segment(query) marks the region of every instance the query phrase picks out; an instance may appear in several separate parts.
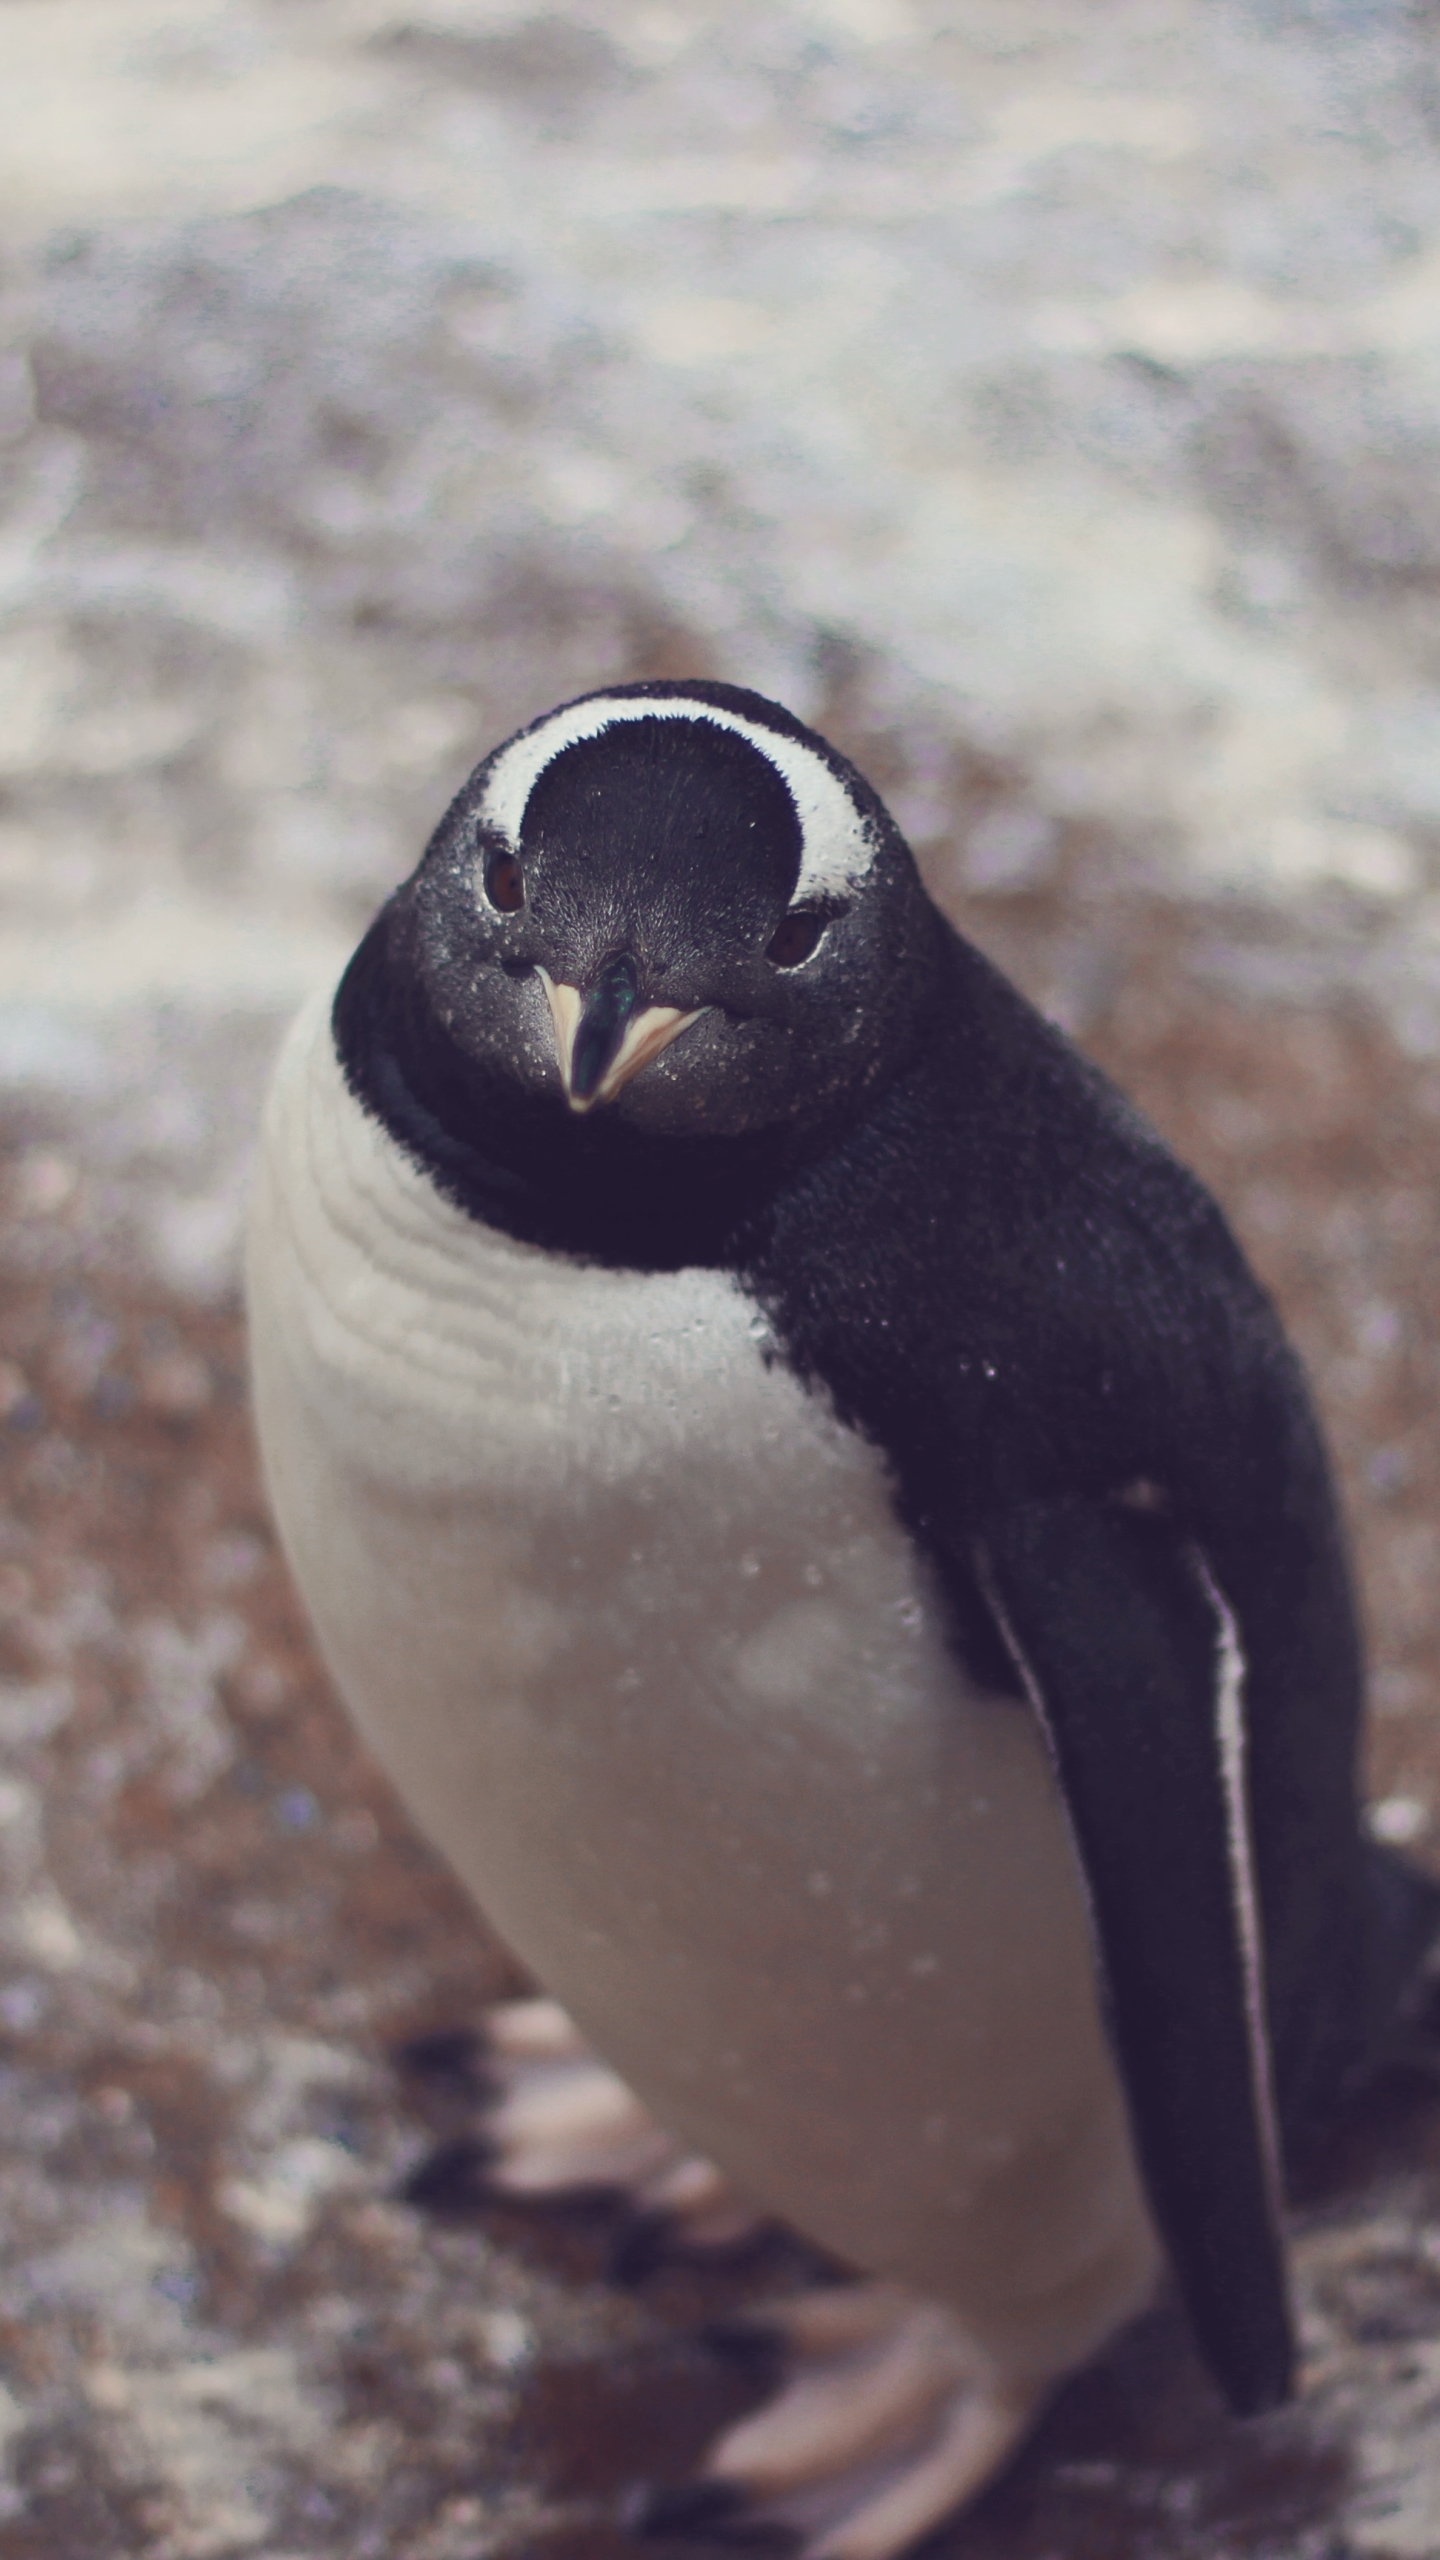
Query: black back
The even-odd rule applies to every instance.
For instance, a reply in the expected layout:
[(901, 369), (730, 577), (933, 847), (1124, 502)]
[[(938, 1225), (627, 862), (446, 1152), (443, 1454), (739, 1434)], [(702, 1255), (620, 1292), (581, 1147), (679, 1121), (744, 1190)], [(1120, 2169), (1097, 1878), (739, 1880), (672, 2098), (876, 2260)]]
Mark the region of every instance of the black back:
[(1367, 2061), (1437, 1919), (1436, 1897), (1418, 1889), (1378, 1916), (1357, 1813), (1357, 1753), (1364, 1671), (1354, 1598), (1329, 1467), (1299, 1364), (1213, 1199), (1121, 1097), (978, 954), (954, 937), (952, 989), (920, 1058), (848, 1140), (778, 1196), (741, 1265), (798, 1369), (826, 1385), (840, 1410), (890, 1455), (901, 1515), (938, 1564), (964, 1651), (987, 1624), (969, 1560), (989, 1520), (1038, 1501), (1137, 1493), (1205, 1554), (1243, 1629), (1250, 1782), (1277, 2091), (1287, 2157), (1296, 2165)]

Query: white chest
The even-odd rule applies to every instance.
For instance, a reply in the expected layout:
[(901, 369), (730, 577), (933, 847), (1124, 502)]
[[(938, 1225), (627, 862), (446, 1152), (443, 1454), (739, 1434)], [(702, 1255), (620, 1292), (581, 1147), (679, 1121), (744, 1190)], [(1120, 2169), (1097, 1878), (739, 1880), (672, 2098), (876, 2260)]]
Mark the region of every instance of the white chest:
[[(402, 1792), (520, 1954), (655, 2108), (755, 2192), (865, 2263), (934, 2282), (937, 2223), (959, 2268), (1021, 2165), (1048, 2160), (1047, 2207), (1016, 2209), (1009, 2247), (1024, 2254), (1078, 2185), (1100, 2222), (1137, 2211), (1119, 2098), (1099, 2027), (1082, 1899), (1055, 1788), (1027, 1713), (966, 1692), (946, 1647), (935, 1595), (893, 1513), (881, 1459), (765, 1353), (764, 1322), (720, 1274), (628, 1275), (588, 1269), (508, 1242), (451, 1209), (346, 1094), (319, 1015), (297, 1025), (273, 1095), (252, 1231), (251, 1292), (258, 1420), (281, 1531), (340, 1688)], [(887, 2174), (856, 2173), (879, 2150)]]

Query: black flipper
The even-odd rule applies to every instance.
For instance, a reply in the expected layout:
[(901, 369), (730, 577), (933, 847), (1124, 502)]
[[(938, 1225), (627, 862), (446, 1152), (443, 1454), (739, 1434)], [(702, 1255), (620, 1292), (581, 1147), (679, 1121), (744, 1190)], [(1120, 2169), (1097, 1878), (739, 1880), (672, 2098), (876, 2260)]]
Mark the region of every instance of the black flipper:
[(1238, 2415), (1257, 2414), (1290, 2396), (1294, 2361), (1280, 2220), (1280, 2176), (1264, 2006), (1263, 1961), (1251, 1874), (1244, 1769), (1243, 1667), (1234, 1621), (1201, 1556), (1163, 1520), (1078, 1499), (1025, 1505), (989, 1527), (977, 1559), (984, 1587), (1051, 1746), (1088, 1888), (1103, 1992), (1146, 2188), (1206, 2361)]

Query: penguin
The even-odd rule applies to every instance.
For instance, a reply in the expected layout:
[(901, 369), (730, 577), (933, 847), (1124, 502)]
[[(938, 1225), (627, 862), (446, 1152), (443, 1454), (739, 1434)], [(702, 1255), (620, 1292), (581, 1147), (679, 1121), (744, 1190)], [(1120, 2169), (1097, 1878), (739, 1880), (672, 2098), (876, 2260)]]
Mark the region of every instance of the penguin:
[(635, 2532), (742, 2541), (785, 2526), (809, 2560), (894, 2560), (1003, 2467), (1061, 2381), (1147, 2305), (1168, 2265), (1209, 2373), (1240, 2416), (1284, 2402), (1296, 2371), (1282, 2220), (1287, 2183), (1418, 2001), (1440, 1890), (1364, 1836), (1356, 1785), (1363, 1660), (1328, 1460), (1298, 1362), (1213, 1200), (1129, 1104), (940, 914), (880, 797), (844, 757), (782, 707), (740, 687), (699, 681), (622, 684), (551, 710), (484, 758), (329, 993), (294, 1024), (268, 1099), (246, 1247), (255, 1411), (273, 1516), (338, 1690), (411, 1811), (543, 1990), (492, 2018), (491, 2181), (510, 2194), (612, 2185), (679, 2238), (717, 2247), (778, 2216), (853, 2273), (762, 2308), (716, 2343), (772, 2351), (772, 2394), (714, 2441), (691, 2481), (637, 2499)]

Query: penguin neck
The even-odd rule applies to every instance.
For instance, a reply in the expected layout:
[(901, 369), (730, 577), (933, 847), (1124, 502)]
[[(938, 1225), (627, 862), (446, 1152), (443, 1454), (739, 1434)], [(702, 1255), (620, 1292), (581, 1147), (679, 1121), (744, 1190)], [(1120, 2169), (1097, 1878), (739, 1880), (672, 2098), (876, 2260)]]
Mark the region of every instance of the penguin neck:
[(383, 911), (346, 968), (332, 1010), (333, 1037), (345, 1081), (358, 1102), (454, 1203), (475, 1219), (520, 1241), (626, 1269), (667, 1270), (693, 1265), (736, 1269), (786, 1174), (784, 1142), (778, 1132), (742, 1137), (655, 1138), (601, 1113), (579, 1118), (552, 1098), (518, 1092), (513, 1082), (465, 1057), (415, 991), (413, 978), (392, 961)]

